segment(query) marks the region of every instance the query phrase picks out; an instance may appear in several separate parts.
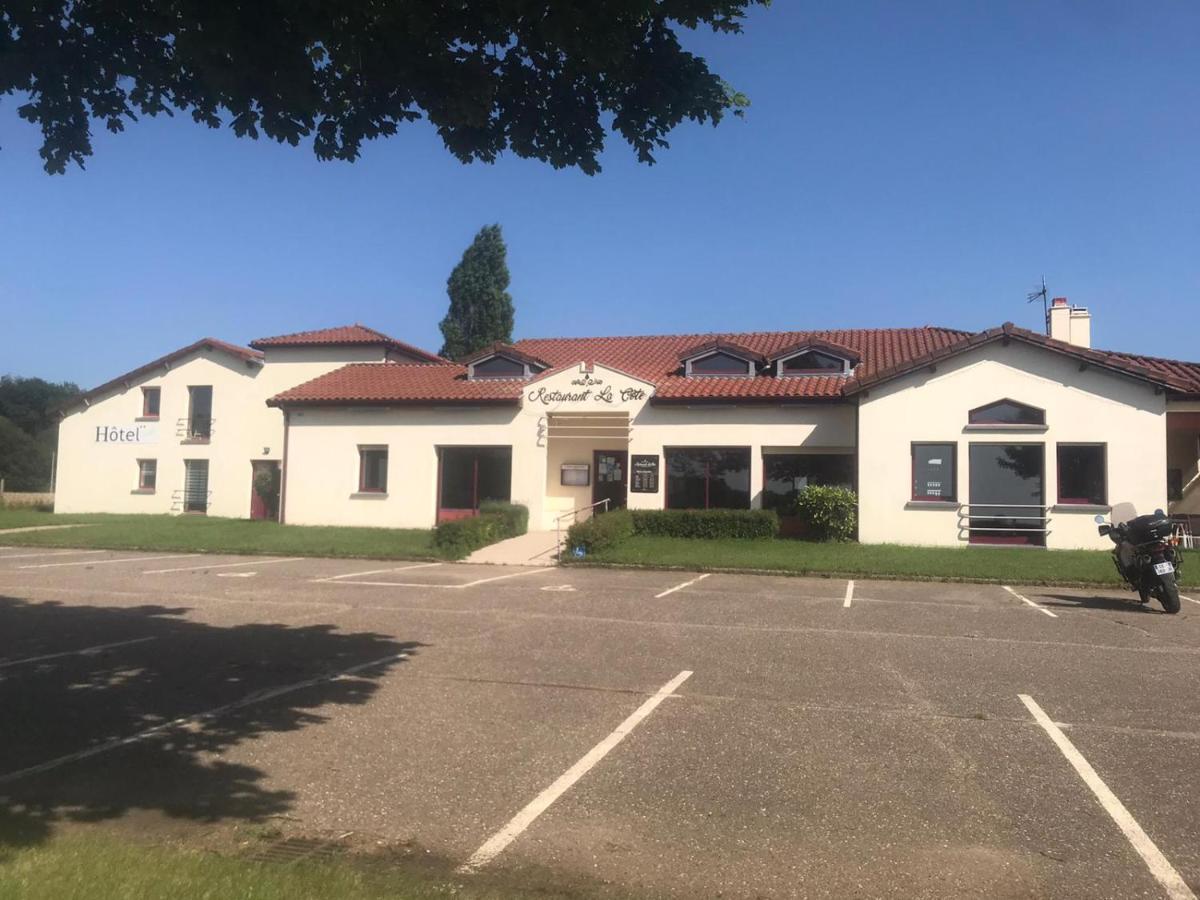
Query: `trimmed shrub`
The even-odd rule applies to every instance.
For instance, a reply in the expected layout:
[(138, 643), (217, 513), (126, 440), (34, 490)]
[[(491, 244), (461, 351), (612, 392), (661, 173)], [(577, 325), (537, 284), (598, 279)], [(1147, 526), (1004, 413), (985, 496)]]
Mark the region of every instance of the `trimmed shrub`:
[(841, 542), (854, 540), (857, 532), (857, 494), (848, 488), (829, 486), (811, 485), (798, 493), (794, 503), (794, 513), (806, 526), (813, 538), (820, 541), (836, 541)]
[(496, 502), (483, 503), (477, 516), (444, 522), (436, 527), (433, 542), (434, 547), (447, 556), (454, 558), (461, 558), (480, 548), (504, 539), (526, 533), (528, 520), (528, 509), (522, 505)]
[(674, 537), (701, 539), (739, 538), (744, 539), (767, 539), (775, 537), (779, 530), (779, 518), (773, 510), (714, 509), (698, 510), (637, 510), (633, 512), (633, 525), (635, 533)]
[(620, 509), (596, 515), (585, 521), (571, 526), (568, 531), (566, 546), (569, 552), (580, 549), (587, 553), (593, 553), (611, 546), (631, 536), (634, 532), (633, 514), (627, 509)]

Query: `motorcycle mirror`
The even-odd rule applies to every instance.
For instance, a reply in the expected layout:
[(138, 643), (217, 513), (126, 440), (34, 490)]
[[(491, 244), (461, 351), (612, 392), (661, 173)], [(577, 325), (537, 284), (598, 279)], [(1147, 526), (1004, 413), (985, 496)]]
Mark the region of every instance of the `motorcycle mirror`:
[(1105, 520), (1104, 516), (1098, 514), (1094, 516), (1094, 522), (1098, 524), (1104, 524)]
[(1113, 531), (1110, 525), (1104, 524), (1100, 524), (1098, 530), (1098, 531), (1101, 536), (1105, 536), (1109, 535)]
[(1155, 510), (1155, 516), (1162, 518), (1166, 515), (1160, 507)]

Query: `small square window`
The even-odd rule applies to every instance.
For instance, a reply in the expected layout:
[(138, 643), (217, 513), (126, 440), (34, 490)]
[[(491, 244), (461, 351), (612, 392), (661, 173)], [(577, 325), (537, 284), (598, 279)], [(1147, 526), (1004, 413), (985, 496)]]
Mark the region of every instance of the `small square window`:
[(143, 403), (142, 418), (158, 418), (160, 414), (160, 405), (161, 389), (158, 387), (142, 387)]
[(388, 449), (384, 447), (360, 447), (360, 468), (359, 493), (386, 493), (387, 487)]
[(1107, 505), (1106, 474), (1106, 444), (1079, 445), (1059, 444), (1057, 448), (1058, 474), (1058, 503), (1066, 505), (1072, 504), (1102, 506)]
[(138, 461), (138, 491), (151, 492), (156, 491), (157, 460), (153, 459), (143, 459)]
[(912, 445), (912, 490), (911, 499), (915, 501), (940, 501), (951, 502), (956, 501), (956, 443), (917, 443)]

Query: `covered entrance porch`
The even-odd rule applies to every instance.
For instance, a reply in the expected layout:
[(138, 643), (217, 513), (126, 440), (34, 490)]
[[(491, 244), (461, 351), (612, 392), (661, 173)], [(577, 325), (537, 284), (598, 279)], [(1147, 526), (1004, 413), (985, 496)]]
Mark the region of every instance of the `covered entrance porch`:
[(627, 506), (629, 485), (629, 445), (631, 438), (631, 414), (623, 411), (597, 411), (593, 412), (557, 412), (547, 414), (541, 424), (547, 455), (547, 467), (544, 508), (547, 521), (552, 522), (571, 513), (606, 501), (608, 510)]

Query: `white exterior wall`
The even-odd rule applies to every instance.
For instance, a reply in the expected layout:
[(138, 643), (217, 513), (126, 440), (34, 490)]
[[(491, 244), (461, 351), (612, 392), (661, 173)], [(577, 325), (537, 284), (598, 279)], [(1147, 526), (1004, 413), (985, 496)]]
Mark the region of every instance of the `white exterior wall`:
[[(210, 516), (249, 517), (252, 491), (252, 460), (281, 460), (283, 449), (283, 413), (265, 405), (268, 397), (351, 362), (382, 360), (382, 347), (326, 348), (271, 348), (262, 364), (250, 363), (217, 349), (201, 349), (151, 373), (128, 381), (126, 386), (68, 414), (59, 425), (55, 512), (178, 513), (184, 484), (184, 459), (209, 459)], [(109, 443), (96, 441), (96, 428), (103, 426), (132, 427), (155, 424), (141, 419), (144, 386), (161, 388), (157, 443)], [(179, 422), (188, 416), (188, 386), (212, 385), (212, 436), (209, 443), (184, 443), (179, 434)], [(137, 493), (138, 459), (157, 459), (157, 486), (154, 494)]]
[[(1051, 505), (1049, 548), (1103, 548), (1111, 545), (1098, 535), (1093, 519), (1097, 509), (1053, 505), (1058, 495), (1056, 453), (1057, 442), (1107, 444), (1108, 503), (1132, 502), (1141, 514), (1166, 507), (1166, 398), (1151, 386), (1092, 368), (1081, 372), (1077, 361), (1015, 342), (1007, 346), (993, 344), (938, 364), (936, 372), (923, 370), (871, 389), (860, 405), (859, 436), (860, 540), (865, 543), (895, 543), (957, 546), (967, 543), (959, 532), (957, 509), (912, 503), (911, 443), (956, 442), (957, 501), (969, 502), (969, 444), (974, 443), (1045, 443), (1045, 502)], [(1046, 410), (1046, 431), (974, 429), (967, 428), (969, 410), (1006, 398)]]

